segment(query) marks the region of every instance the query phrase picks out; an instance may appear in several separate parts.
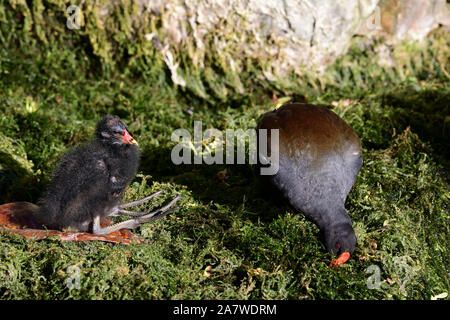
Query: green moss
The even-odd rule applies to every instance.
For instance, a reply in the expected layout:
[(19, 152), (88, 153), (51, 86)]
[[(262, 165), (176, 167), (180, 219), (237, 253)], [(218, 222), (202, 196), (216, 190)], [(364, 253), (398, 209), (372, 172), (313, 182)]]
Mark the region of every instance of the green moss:
[[(83, 4), (83, 30), (69, 33), (65, 28), (65, 1), (34, 2), (30, 8), (25, 1), (13, 1), (0, 5), (0, 115), (0, 203), (15, 201), (37, 201), (59, 157), (69, 148), (90, 139), (97, 120), (106, 113), (119, 114), (140, 143), (142, 158), (139, 174), (128, 189), (125, 200), (135, 199), (162, 189), (169, 190), (165, 195), (142, 209), (156, 208), (179, 192), (183, 192), (182, 209), (162, 221), (142, 226), (136, 233), (146, 240), (145, 244), (125, 246), (94, 242), (84, 243), (65, 243), (54, 238), (36, 242), (0, 232), (0, 299), (397, 299), (429, 299), (448, 290), (448, 218), (448, 108), (449, 104), (448, 59), (448, 36), (437, 32), (424, 46), (404, 44), (394, 48), (398, 64), (393, 68), (377, 65), (373, 48), (360, 50), (357, 43), (321, 77), (306, 73), (267, 80), (257, 59), (246, 59), (231, 73), (226, 59), (207, 49), (204, 69), (192, 60), (189, 50), (180, 49), (176, 54), (180, 62), (180, 74), (188, 83), (188, 87), (174, 87), (161, 55), (142, 35), (158, 31), (160, 22), (152, 19), (130, 40), (130, 12), (138, 9), (126, 5), (101, 29), (89, 1)], [(170, 160), (171, 134), (177, 128), (193, 129), (193, 120), (203, 120), (203, 127), (252, 129), (262, 113), (272, 108), (274, 96), (330, 105), (356, 130), (363, 143), (364, 164), (346, 203), (358, 237), (357, 249), (350, 261), (337, 271), (328, 267), (330, 256), (326, 254), (315, 226), (276, 197), (268, 196), (249, 165), (173, 165)], [(380, 289), (369, 289), (367, 284), (372, 264), (380, 269)], [(69, 290), (67, 283), (73, 275), (73, 264), (80, 270), (80, 288)], [(223, 182), (217, 175), (226, 171)]]

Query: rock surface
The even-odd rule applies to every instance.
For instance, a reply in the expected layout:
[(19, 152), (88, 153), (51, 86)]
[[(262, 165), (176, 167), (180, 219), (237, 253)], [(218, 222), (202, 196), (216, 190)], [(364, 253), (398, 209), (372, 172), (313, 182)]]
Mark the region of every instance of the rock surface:
[[(421, 40), (440, 24), (449, 24), (449, 4), (444, 0), (298, 0), (294, 1), (280, 0), (208, 0), (204, 1), (186, 0), (167, 1), (163, 0), (135, 0), (139, 5), (141, 14), (156, 14), (162, 17), (162, 40), (165, 50), (170, 53), (170, 46), (186, 46), (194, 62), (202, 65), (205, 50), (212, 50), (226, 62), (232, 70), (241, 63), (242, 57), (256, 58), (265, 66), (265, 76), (270, 79), (274, 74), (282, 75), (288, 70), (295, 70), (301, 72), (300, 67), (323, 69), (347, 50), (351, 39), (355, 34), (374, 35), (386, 35), (394, 41), (405, 39)], [(176, 66), (172, 62), (169, 69), (175, 75)], [(184, 85), (181, 79), (178, 84)]]
[(375, 35), (380, 34), (386, 35), (395, 41), (406, 39), (417, 40), (424, 40), (428, 34), (440, 24), (450, 28), (450, 5), (444, 0), (380, 0), (375, 10), (358, 33)]
[(346, 51), (352, 37), (375, 9), (379, 0), (299, 0), (295, 1), (275, 0), (208, 0), (199, 2), (191, 0), (168, 1), (156, 0), (137, 0), (141, 7), (140, 13), (150, 12), (163, 15), (163, 33), (167, 36), (162, 40), (165, 46), (190, 45), (185, 42), (191, 42), (195, 46), (193, 59), (201, 63), (203, 51), (213, 45), (219, 54), (229, 52), (228, 59), (231, 68), (238, 63), (236, 57), (250, 57), (267, 61), (268, 73), (272, 67), (278, 71), (296, 68), (301, 65), (321, 67), (330, 63), (337, 57)]

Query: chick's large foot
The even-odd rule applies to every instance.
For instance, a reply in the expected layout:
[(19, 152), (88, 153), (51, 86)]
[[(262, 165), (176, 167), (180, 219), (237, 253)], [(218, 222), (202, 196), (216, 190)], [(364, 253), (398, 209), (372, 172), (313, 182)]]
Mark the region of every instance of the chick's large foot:
[(100, 216), (95, 217), (93, 225), (93, 234), (107, 234), (122, 229), (133, 229), (144, 223), (155, 221), (165, 217), (172, 212), (180, 208), (172, 206), (182, 197), (179, 195), (163, 207), (151, 212), (142, 211), (138, 212), (123, 209), (139, 205), (150, 200), (155, 197), (164, 192), (165, 191), (159, 191), (151, 195), (140, 200), (138, 200), (125, 204), (120, 205), (114, 208), (109, 216), (128, 215), (136, 218), (131, 219), (105, 227), (101, 227), (100, 222)]

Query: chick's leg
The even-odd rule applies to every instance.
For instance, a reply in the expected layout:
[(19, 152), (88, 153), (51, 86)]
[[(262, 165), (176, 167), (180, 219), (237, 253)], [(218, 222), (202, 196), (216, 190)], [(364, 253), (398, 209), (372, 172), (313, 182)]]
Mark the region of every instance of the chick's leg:
[(125, 210), (125, 208), (129, 208), (135, 206), (137, 206), (146, 202), (163, 193), (165, 191), (163, 190), (157, 192), (142, 199), (123, 204), (116, 206), (112, 209), (108, 215), (109, 217), (125, 215), (129, 216), (138, 217), (147, 214), (147, 212), (137, 212), (133, 211)]
[[(100, 216), (96, 216), (94, 219), (93, 228), (93, 234), (108, 234), (121, 229), (133, 229), (144, 223), (155, 221), (165, 217), (170, 213), (174, 211), (179, 209), (179, 207), (171, 207), (182, 197), (179, 195), (175, 198), (165, 206), (159, 209), (149, 213), (145, 212), (131, 212), (136, 218), (131, 219), (121, 222), (105, 227), (101, 227), (100, 222)], [(113, 208), (113, 214), (115, 214), (114, 210), (120, 211), (122, 209)]]
[(136, 220), (137, 219), (131, 219), (105, 227), (101, 227), (100, 222), (100, 216), (96, 216), (94, 219), (93, 228), (93, 234), (105, 235), (121, 229), (132, 229), (136, 228), (139, 224)]
[(163, 190), (157, 192), (142, 199), (119, 205), (118, 207), (119, 211), (123, 209), (124, 209), (136, 206), (142, 204), (146, 202), (163, 193), (165, 191)]

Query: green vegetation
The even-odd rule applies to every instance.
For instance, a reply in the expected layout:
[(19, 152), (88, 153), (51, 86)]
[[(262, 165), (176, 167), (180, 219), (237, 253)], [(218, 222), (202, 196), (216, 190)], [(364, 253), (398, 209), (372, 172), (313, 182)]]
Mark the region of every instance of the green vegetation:
[[(0, 203), (19, 201), (36, 202), (47, 183), (58, 158), (69, 148), (90, 139), (97, 121), (107, 112), (122, 117), (139, 143), (142, 153), (140, 172), (127, 191), (125, 200), (136, 199), (161, 189), (171, 191), (145, 207), (155, 208), (178, 193), (183, 192), (182, 209), (161, 221), (143, 226), (134, 232), (145, 240), (144, 244), (124, 246), (100, 242), (70, 243), (51, 238), (37, 242), (0, 232), (0, 299), (374, 299), (428, 299), (449, 291), (449, 149), (449, 116), (450, 96), (449, 75), (450, 37), (439, 30), (424, 44), (404, 44), (394, 48), (395, 67), (379, 66), (376, 61), (376, 41), (361, 49), (357, 38), (348, 54), (340, 59), (322, 76), (291, 76), (275, 81), (264, 80), (251, 60), (240, 75), (226, 73), (211, 56), (205, 62), (207, 71), (194, 73), (201, 92), (191, 86), (185, 88), (174, 86), (159, 52), (150, 48), (141, 52), (116, 47), (117, 59), (113, 61), (103, 57), (86, 33), (64, 32), (64, 19), (57, 15), (47, 17), (49, 28), (43, 30), (39, 20), (40, 1), (34, 1), (32, 20), (8, 7), (13, 3), (19, 8), (28, 8), (25, 1), (10, 1), (9, 5), (0, 5)], [(364, 164), (346, 203), (358, 238), (358, 245), (352, 258), (337, 271), (327, 267), (330, 259), (319, 239), (316, 227), (281, 201), (268, 196), (250, 165), (173, 165), (169, 156), (174, 143), (169, 139), (174, 129), (183, 128), (193, 131), (193, 120), (203, 120), (204, 129), (211, 126), (220, 130), (255, 127), (259, 115), (273, 108), (273, 95), (329, 105), (355, 129), (363, 143)], [(372, 264), (380, 268), (380, 289), (369, 289), (366, 283), (371, 274), (365, 272)], [(66, 284), (72, 264), (81, 270), (80, 288), (69, 290)], [(189, 75), (189, 60), (180, 53), (183, 76)], [(236, 90), (235, 83), (241, 84), (243, 90)], [(119, 32), (116, 41), (123, 44)]]

